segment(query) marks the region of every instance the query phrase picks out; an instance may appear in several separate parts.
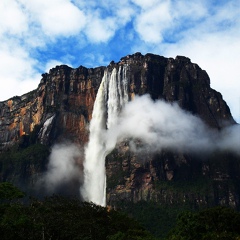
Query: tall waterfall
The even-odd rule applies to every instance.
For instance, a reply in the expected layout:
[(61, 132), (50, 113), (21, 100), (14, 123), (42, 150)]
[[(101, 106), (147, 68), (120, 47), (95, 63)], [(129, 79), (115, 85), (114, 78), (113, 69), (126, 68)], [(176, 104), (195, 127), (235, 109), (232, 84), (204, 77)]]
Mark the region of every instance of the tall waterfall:
[(105, 138), (107, 132), (117, 121), (118, 115), (124, 105), (128, 100), (128, 93), (127, 64), (119, 67), (118, 72), (116, 68), (114, 68), (111, 73), (106, 69), (95, 100), (92, 117), (90, 124), (90, 132), (88, 145), (85, 150), (84, 171), (84, 183), (81, 192), (85, 201), (89, 201), (102, 206), (106, 206), (106, 183), (105, 160), (108, 153), (111, 152), (114, 147), (106, 144), (107, 139)]

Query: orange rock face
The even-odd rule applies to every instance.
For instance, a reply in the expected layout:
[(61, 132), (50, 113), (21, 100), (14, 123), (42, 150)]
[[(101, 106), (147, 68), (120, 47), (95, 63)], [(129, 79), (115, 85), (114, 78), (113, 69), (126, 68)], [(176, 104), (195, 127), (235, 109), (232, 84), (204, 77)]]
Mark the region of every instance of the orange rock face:
[(88, 124), (91, 118), (94, 102), (99, 84), (100, 84), (103, 74), (103, 68), (89, 69), (82, 67), (75, 69), (62, 65), (50, 70), (49, 74), (42, 74), (43, 77), (37, 89), (20, 97), (16, 97), (0, 103), (1, 109), (1, 121), (0, 130), (1, 134), (0, 143), (3, 146), (10, 145), (19, 140), (21, 136), (30, 134), (34, 130), (35, 126), (43, 126), (46, 121), (53, 115), (55, 115), (54, 119), (50, 124), (57, 124), (56, 128), (61, 129), (60, 134), (50, 126), (48, 126), (49, 136), (54, 137), (50, 139), (45, 139), (42, 143), (47, 144), (50, 142), (54, 142), (64, 138), (68, 141), (73, 141), (83, 145), (88, 139)]

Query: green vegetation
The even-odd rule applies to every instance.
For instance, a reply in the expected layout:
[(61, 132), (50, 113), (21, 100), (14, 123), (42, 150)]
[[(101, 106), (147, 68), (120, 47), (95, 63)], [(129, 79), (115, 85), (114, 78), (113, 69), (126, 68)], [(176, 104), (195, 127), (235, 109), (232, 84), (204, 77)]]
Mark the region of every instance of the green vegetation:
[(195, 239), (200, 240), (236, 240), (240, 239), (240, 213), (236, 212), (232, 209), (225, 207), (217, 207), (208, 209), (195, 213), (189, 212), (185, 212), (178, 217), (176, 226), (167, 239), (168, 240), (191, 240)]
[(26, 147), (22, 148), (18, 146), (14, 146), (10, 151), (4, 152), (0, 154), (0, 171), (2, 176), (7, 175), (12, 176), (17, 175), (21, 173), (22, 176), (26, 176), (29, 175), (28, 171), (30, 166), (33, 165), (39, 168), (43, 169), (46, 164), (47, 157), (49, 156), (49, 151), (48, 147), (38, 143), (36, 144), (30, 145)]
[(0, 185), (0, 202), (3, 201), (7, 201), (22, 198), (26, 195), (12, 184), (8, 182), (1, 182)]
[(128, 212), (133, 217), (158, 239), (165, 240), (236, 240), (240, 240), (240, 213), (230, 208), (221, 206), (203, 209), (199, 211), (195, 210), (190, 206), (186, 204), (184, 205), (163, 205), (153, 202), (139, 202), (137, 203), (130, 203), (128, 204), (124, 203), (124, 211)]
[[(156, 192), (162, 193), (162, 199), (159, 199), (159, 202), (151, 201), (142, 201), (134, 203), (127, 201), (119, 201), (121, 200), (115, 202), (116, 206), (132, 216), (133, 217), (155, 236), (162, 239), (162, 238), (166, 237), (170, 230), (175, 226), (176, 222), (177, 216), (183, 212), (188, 211), (196, 212), (197, 210), (206, 208), (210, 206), (214, 206), (214, 198), (213, 194), (212, 189), (213, 180), (205, 178), (199, 178), (192, 181), (155, 181), (154, 185)], [(196, 198), (202, 199), (203, 201), (197, 202)], [(207, 204), (204, 200), (206, 197), (207, 199)], [(163, 199), (165, 195), (166, 199)]]
[(10, 182), (18, 186), (24, 186), (24, 191), (29, 194), (33, 194), (34, 190), (31, 184), (36, 181), (36, 173), (41, 173), (45, 171), (47, 165), (49, 153), (49, 149), (48, 147), (38, 143), (24, 147), (17, 145), (13, 147), (8, 151), (0, 154), (0, 181), (5, 182)]
[[(49, 146), (46, 146), (39, 143), (38, 138), (38, 133), (41, 127), (40, 125), (36, 125), (33, 130), (29, 135), (23, 135), (18, 142), (8, 148), (4, 149), (4, 151), (0, 153), (0, 182), (10, 182), (8, 183), (3, 183), (6, 185), (12, 183), (19, 187), (23, 187), (24, 191), (29, 194), (34, 194), (35, 190), (33, 187), (37, 180), (37, 177), (46, 170), (48, 159), (50, 152)], [(1, 184), (0, 191), (3, 186)]]
[[(240, 240), (240, 213), (232, 209), (225, 207), (218, 207), (210, 208), (199, 211), (192, 211), (189, 206), (162, 206), (153, 202), (142, 202), (125, 204), (125, 211), (127, 210), (129, 215), (132, 215), (138, 222), (132, 218), (121, 212), (109, 209), (89, 203), (82, 202), (74, 198), (68, 198), (57, 196), (48, 197), (41, 201), (31, 198), (28, 204), (24, 204), (19, 201), (11, 201), (14, 199), (21, 199), (24, 195), (22, 192), (10, 183), (4, 182), (0, 184), (0, 234), (2, 240), (41, 239), (50, 239), (99, 240), (164, 240)], [(146, 229), (153, 233), (157, 238), (153, 237)]]
[(99, 239), (114, 240), (154, 240), (150, 233), (148, 232), (138, 223), (124, 214), (113, 210), (108, 211), (106, 208), (95, 205), (91, 203), (83, 203), (76, 199), (71, 199), (58, 196), (51, 196), (42, 201), (32, 200), (30, 204), (26, 205), (19, 203), (0, 204), (0, 234), (2, 240), (39, 239), (55, 239), (64, 240), (68, 239), (75, 240)]
[(149, 202), (143, 201), (135, 203), (129, 202), (118, 202), (118, 207), (135, 219), (156, 237), (159, 239), (164, 239), (173, 227), (175, 226), (176, 222), (177, 216), (183, 212), (189, 210), (193, 210), (188, 204), (182, 205), (178, 204), (172, 205), (166, 205), (161, 204), (151, 201)]
[(8, 161), (12, 161), (14, 163), (18, 163), (25, 162), (31, 164), (38, 163), (40, 159), (41, 160), (47, 157), (49, 153), (48, 149), (49, 148), (44, 145), (40, 144), (34, 144), (25, 148), (21, 148), (15, 149), (17, 148), (12, 148), (11, 151), (5, 152), (0, 155), (0, 161), (4, 162), (4, 160)]

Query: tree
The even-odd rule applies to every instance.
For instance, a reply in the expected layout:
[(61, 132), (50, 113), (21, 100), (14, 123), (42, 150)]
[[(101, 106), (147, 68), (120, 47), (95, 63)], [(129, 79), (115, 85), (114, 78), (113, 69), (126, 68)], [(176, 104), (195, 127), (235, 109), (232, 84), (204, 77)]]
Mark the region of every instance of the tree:
[(124, 214), (113, 210), (109, 211), (105, 208), (91, 203), (82, 202), (77, 199), (72, 199), (59, 196), (51, 196), (42, 201), (35, 199), (28, 205), (25, 205), (20, 203), (2, 204), (2, 211), (0, 217), (0, 232), (1, 240), (22, 239), (54, 239), (63, 240), (67, 239), (76, 240), (85, 240), (89, 239), (94, 240), (104, 239), (109, 240), (119, 240), (122, 238), (125, 240), (153, 240), (152, 235), (148, 232), (138, 223)]
[(26, 195), (25, 194), (12, 184), (8, 182), (1, 182), (0, 185), (0, 201), (12, 200), (22, 198)]
[(180, 215), (177, 220), (177, 224), (175, 228), (171, 233), (168, 239), (171, 240), (193, 240), (191, 239), (205, 240), (209, 239), (214, 240), (237, 240), (240, 236), (240, 214), (232, 209), (225, 207), (217, 207), (204, 210), (197, 213), (186, 212)]

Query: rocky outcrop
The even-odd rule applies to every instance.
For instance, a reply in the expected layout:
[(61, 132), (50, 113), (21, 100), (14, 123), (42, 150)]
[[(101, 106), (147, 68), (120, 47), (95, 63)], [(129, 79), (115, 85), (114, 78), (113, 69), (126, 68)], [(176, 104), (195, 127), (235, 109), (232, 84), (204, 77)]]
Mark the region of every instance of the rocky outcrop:
[[(119, 201), (131, 201), (136, 202), (142, 200), (163, 203), (170, 202), (184, 202), (189, 201), (195, 204), (225, 204), (239, 207), (239, 188), (236, 182), (239, 178), (240, 168), (238, 164), (239, 158), (235, 156), (231, 156), (227, 153), (205, 157), (174, 152), (164, 152), (160, 154), (140, 156), (130, 152), (127, 142), (121, 144), (106, 158), (106, 164), (108, 183), (107, 193), (109, 205), (117, 206)], [(0, 143), (1, 151), (5, 151), (19, 141), (25, 136), (29, 136), (34, 133), (38, 142), (50, 146), (55, 143), (66, 141), (74, 142), (83, 146), (88, 140), (88, 128), (97, 92), (103, 76), (105, 67), (101, 67), (88, 69), (81, 66), (75, 69), (62, 65), (54, 68), (44, 74), (37, 89), (20, 97), (15, 97), (0, 103)], [(163, 99), (169, 102), (176, 102), (184, 109), (200, 117), (212, 128), (220, 129), (227, 124), (236, 124), (221, 94), (210, 87), (210, 80), (206, 72), (196, 64), (191, 62), (189, 58), (178, 56), (174, 59), (151, 54), (142, 55), (140, 52), (122, 58), (118, 63), (112, 62), (107, 67), (109, 71), (124, 64), (128, 64), (129, 95), (132, 100), (135, 95), (151, 94), (152, 99)], [(187, 186), (187, 182), (193, 182), (197, 184)]]

